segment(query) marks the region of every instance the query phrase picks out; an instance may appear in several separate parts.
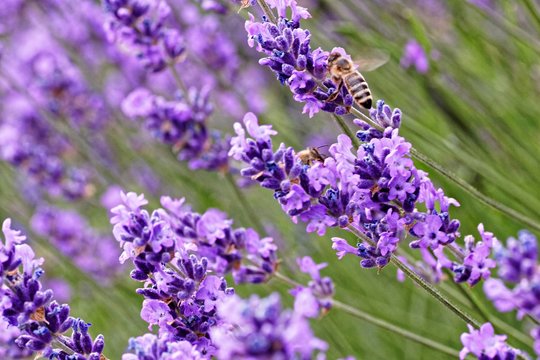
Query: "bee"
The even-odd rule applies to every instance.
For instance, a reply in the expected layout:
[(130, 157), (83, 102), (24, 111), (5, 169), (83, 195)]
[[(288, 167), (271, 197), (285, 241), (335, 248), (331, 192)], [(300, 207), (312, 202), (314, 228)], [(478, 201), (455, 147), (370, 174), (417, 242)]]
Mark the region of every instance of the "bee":
[(316, 162), (324, 162), (325, 157), (321, 154), (320, 153), (317, 148), (309, 147), (308, 148), (297, 153), (298, 158), (299, 158), (302, 163), (308, 165), (312, 165)]
[(343, 84), (353, 98), (355, 103), (366, 109), (371, 109), (373, 101), (371, 91), (365, 79), (358, 69), (360, 67), (364, 71), (369, 71), (374, 70), (388, 61), (388, 55), (381, 52), (377, 52), (375, 58), (368, 58), (355, 62), (344, 56), (339, 52), (335, 51), (330, 54), (328, 61), (328, 65), (329, 71), (332, 77), (332, 81), (337, 85), (335, 92), (328, 97), (328, 101), (333, 101), (339, 95)]

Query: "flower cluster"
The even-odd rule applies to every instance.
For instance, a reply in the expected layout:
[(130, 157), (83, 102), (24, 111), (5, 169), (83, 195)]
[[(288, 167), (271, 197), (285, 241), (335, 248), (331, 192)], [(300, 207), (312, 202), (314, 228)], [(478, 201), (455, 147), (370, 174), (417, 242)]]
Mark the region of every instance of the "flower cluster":
[[(327, 78), (328, 73), (327, 62), (330, 54), (320, 48), (312, 50), (310, 45), (311, 35), (309, 31), (300, 28), (300, 20), (311, 16), (306, 9), (297, 5), (297, 1), (276, 1), (268, 2), (271, 7), (277, 8), (279, 18), (276, 25), (263, 15), (262, 22), (255, 21), (254, 16), (250, 14), (250, 19), (246, 21), (245, 26), (248, 36), (248, 44), (268, 56), (258, 61), (261, 65), (269, 67), (276, 75), (281, 83), (288, 86), (294, 95), (294, 100), (305, 103), (303, 113), (309, 113), (310, 117), (321, 110), (342, 115), (348, 112), (353, 103), (353, 99), (344, 86), (336, 96), (332, 96), (338, 89), (336, 84)], [(342, 48), (335, 48), (331, 52), (339, 52), (346, 56)], [(287, 18), (287, 10), (291, 9), (291, 17)]]
[(423, 74), (427, 73), (429, 69), (429, 60), (423, 47), (415, 40), (410, 40), (405, 46), (403, 55), (400, 61), (400, 65), (404, 68), (409, 68), (413, 67), (418, 73)]
[(218, 131), (209, 131), (206, 121), (212, 112), (213, 108), (209, 101), (209, 95), (207, 91), (192, 91), (189, 95), (189, 99), (182, 98), (172, 101), (154, 95), (146, 89), (140, 88), (132, 92), (122, 103), (122, 110), (129, 118), (143, 118), (148, 130), (160, 141), (170, 146), (177, 154), (179, 160), (188, 162), (191, 169), (222, 170), (226, 169), (228, 161), (228, 139), (224, 138)]
[(97, 93), (91, 90), (70, 63), (61, 56), (44, 51), (40, 51), (27, 62), (30, 70), (31, 86), (37, 101), (56, 118), (68, 121), (72, 127), (92, 131), (98, 131), (105, 126), (108, 118), (104, 99)]
[(69, 210), (64, 210), (49, 206), (38, 208), (31, 220), (31, 226), (35, 233), (46, 239), (65, 256), (69, 257), (75, 265), (95, 278), (105, 283), (109, 282), (119, 271), (118, 257), (119, 253), (118, 248), (114, 240), (111, 236), (103, 236), (93, 229), (81, 215), (75, 211)]
[(301, 286), (294, 288), (291, 292), (295, 298), (294, 311), (307, 317), (315, 317), (328, 311), (332, 306), (332, 298), (334, 294), (334, 284), (330, 277), (320, 277), (320, 270), (326, 267), (327, 263), (316, 264), (311, 257), (307, 256), (297, 259), (297, 264), (302, 272), (309, 274), (310, 280), (307, 287)]
[(477, 331), (469, 324), (469, 333), (465, 333), (461, 335), (461, 341), (464, 347), (460, 353), (460, 360), (464, 360), (468, 354), (474, 354), (478, 359), (487, 360), (511, 360), (515, 359), (520, 352), (517, 350), (510, 347), (506, 342), (506, 335), (496, 335), (493, 326), (489, 323), (485, 323)]
[(123, 355), (121, 360), (138, 360), (142, 359), (149, 360), (173, 360), (177, 359), (188, 360), (201, 360), (206, 359), (196, 348), (196, 347), (187, 341), (177, 341), (167, 334), (161, 337), (153, 334), (146, 334), (136, 338), (131, 338), (129, 342), (129, 349), (131, 352)]
[(314, 336), (305, 317), (295, 312), (283, 311), (280, 299), (277, 294), (273, 294), (266, 298), (260, 298), (254, 295), (246, 301), (236, 296), (231, 296), (218, 305), (218, 313), (224, 323), (222, 326), (214, 328), (211, 332), (212, 339), (218, 348), (217, 358), (225, 360), (240, 359), (313, 359), (317, 351), (326, 349), (327, 344)]
[[(7, 323), (9, 332), (14, 327), (19, 329), (19, 333), (14, 342), (20, 352), (27, 351), (40, 353), (43, 357), (66, 360), (70, 359), (91, 360), (99, 360), (105, 358), (102, 354), (104, 343), (103, 335), (98, 335), (94, 340), (88, 333), (90, 324), (70, 316), (70, 307), (66, 304), (60, 304), (53, 300), (54, 295), (51, 289), (43, 289), (40, 279), (44, 272), (40, 267), (43, 263), (43, 259), (36, 258), (31, 247), (24, 243), (26, 237), (19, 231), (11, 230), (11, 222), (8, 218), (2, 225), (5, 241), (0, 243), (0, 312)], [(70, 337), (63, 335), (71, 328), (73, 333)]]
[(165, 20), (171, 14), (171, 9), (166, 2), (157, 0), (146, 1), (136, 0), (104, 0), (105, 8), (113, 16), (106, 24), (106, 29), (109, 35), (110, 39), (134, 54), (144, 65), (148, 69), (153, 72), (163, 71), (167, 66), (181, 61), (185, 51), (183, 41), (178, 31), (165, 25)]
[(232, 228), (232, 222), (219, 210), (211, 209), (202, 214), (195, 213), (185, 206), (183, 200), (176, 200), (166, 197), (162, 197), (162, 209), (157, 209), (151, 214), (142, 208), (147, 202), (142, 195), (122, 194), (124, 203), (112, 209), (113, 216), (111, 221), (114, 225), (113, 233), (124, 249), (121, 261), (131, 259), (136, 268), (131, 272), (132, 279), (145, 282), (145, 287), (136, 291), (145, 297), (141, 317), (151, 325), (158, 324), (162, 332), (170, 333), (175, 339), (190, 341), (204, 355), (211, 355), (216, 351), (210, 340), (209, 331), (220, 322), (216, 314), (216, 304), (232, 293), (233, 289), (227, 287), (223, 276), (231, 272), (236, 282), (260, 283), (267, 280), (277, 267), (276, 247), (270, 238), (262, 238), (252, 229)]
[[(516, 310), (519, 319), (529, 315), (534, 319), (540, 319), (540, 296), (538, 290), (540, 286), (540, 274), (538, 264), (538, 250), (536, 237), (530, 232), (523, 230), (518, 233), (518, 238), (509, 238), (505, 246), (497, 242), (494, 246), (494, 256), (498, 269), (497, 273), (499, 278), (488, 279), (484, 284), (484, 291), (487, 297), (491, 300), (498, 311), (505, 312)], [(531, 335), (535, 340), (535, 352), (540, 356), (540, 327), (536, 327), (531, 330)]]
[[(277, 133), (267, 125), (259, 126), (255, 116), (249, 112), (244, 118), (245, 129), (239, 123), (235, 124), (236, 137), (231, 140), (230, 156), (249, 165), (242, 170), (242, 175), (257, 181), (264, 187), (274, 190), (274, 196), (295, 222), (299, 219), (308, 223), (306, 231), (323, 235), (327, 227), (352, 228), (363, 233), (372, 242), (359, 244), (354, 248), (341, 239), (334, 241), (334, 247), (342, 257), (346, 253), (352, 253), (362, 258), (361, 265), (365, 267), (383, 267), (388, 263), (390, 257), (406, 234), (412, 235), (414, 240), (409, 243), (412, 248), (434, 250), (451, 243), (458, 237), (459, 221), (451, 219), (448, 212), (451, 205), (459, 205), (456, 201), (445, 196), (441, 189), (436, 189), (425, 173), (415, 168), (409, 153), (411, 145), (399, 136), (398, 129), (390, 127), (383, 131), (369, 131), (370, 139), (365, 138), (366, 129), (357, 135), (367, 141), (354, 151), (351, 139), (344, 135), (339, 136), (336, 143), (330, 146), (330, 155), (324, 159), (298, 153), (282, 144), (274, 153), (271, 137)], [(388, 121), (399, 125), (400, 111), (389, 111), (381, 105), (375, 121), (383, 121), (388, 111)], [(418, 204), (423, 204), (427, 210), (419, 211)], [(247, 139), (245, 128), (251, 137)]]
[(93, 194), (94, 188), (90, 181), (89, 172), (84, 168), (73, 166), (66, 162), (66, 158), (72, 155), (73, 149), (68, 140), (56, 131), (34, 110), (30, 104), (18, 102), (15, 98), (11, 104), (20, 104), (19, 108), (12, 111), (0, 127), (0, 157), (22, 171), (32, 187), (39, 190), (44, 189), (53, 197), (61, 197), (71, 200), (88, 197)]
[(484, 231), (483, 224), (479, 224), (478, 229), (482, 240), (476, 243), (472, 235), (468, 235), (464, 238), (465, 248), (464, 258), (462, 263), (453, 263), (450, 266), (445, 259), (441, 261), (444, 257), (441, 253), (438, 260), (450, 268), (454, 272), (455, 276), (454, 280), (457, 282), (466, 282), (471, 286), (473, 286), (483, 279), (488, 279), (491, 274), (491, 269), (496, 266), (496, 262), (490, 258), (493, 248), (498, 242), (492, 233)]

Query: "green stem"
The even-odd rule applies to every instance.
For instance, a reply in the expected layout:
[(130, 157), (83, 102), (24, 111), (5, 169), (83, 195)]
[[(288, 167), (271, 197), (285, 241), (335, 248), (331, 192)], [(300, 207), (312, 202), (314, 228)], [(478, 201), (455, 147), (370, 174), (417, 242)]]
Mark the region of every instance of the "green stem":
[(540, 225), (532, 219), (521, 213), (487, 196), (482, 193), (449, 170), (446, 169), (441, 165), (437, 163), (415, 149), (411, 147), (411, 155), (416, 159), (422, 162), (435, 170), (456, 184), (475, 198), (486, 205), (500, 212), (509, 216), (527, 226), (540, 232)]
[(529, 13), (536, 23), (537, 27), (540, 27), (540, 15), (536, 6), (531, 0), (521, 0), (521, 1), (527, 9)]
[(264, 233), (264, 227), (257, 216), (255, 210), (251, 206), (248, 200), (245, 196), (243, 192), (239, 189), (237, 184), (234, 178), (231, 173), (227, 171), (224, 175), (226, 179), (230, 184), (244, 211), (250, 220), (253, 225), (259, 233)]
[[(475, 319), (454, 304), (448, 299), (437, 289), (432, 285), (423, 279), (406, 265), (402, 262), (394, 255), (392, 255), (390, 261), (394, 265), (398, 268), (414, 282), (422, 288), (429, 294), (460, 318), (467, 323), (477, 328), (479, 328), (481, 324)], [(357, 236), (360, 240), (364, 241), (373, 246), (375, 246), (374, 242), (358, 230), (350, 225), (347, 229)]]
[(189, 90), (188, 88), (178, 73), (174, 65), (175, 64), (172, 64), (168, 66), (178, 87), (181, 91), (185, 99), (189, 104), (190, 101), (189, 94)]
[(333, 115), (333, 116), (336, 122), (343, 131), (351, 140), (356, 147), (359, 147), (361, 144), (359, 140), (353, 133), (346, 123), (345, 123), (344, 119), (334, 114)]
[[(401, 336), (405, 338), (425, 346), (439, 352), (455, 357), (459, 355), (458, 351), (449, 347), (400, 327), (362, 311), (349, 305), (334, 299), (332, 301), (332, 307), (345, 312), (357, 318), (376, 326)], [(304, 286), (283, 274), (276, 272), (273, 276), (293, 287)]]
[(275, 24), (277, 24), (277, 19), (268, 5), (265, 0), (257, 0), (257, 2), (262, 9), (266, 16), (268, 17), (269, 21)]
[(374, 325), (399, 335), (405, 338), (432, 349), (450, 356), (455, 357), (459, 357), (459, 352), (445, 345), (407, 330), (375, 317), (358, 309), (352, 307), (336, 300), (333, 300), (333, 307)]

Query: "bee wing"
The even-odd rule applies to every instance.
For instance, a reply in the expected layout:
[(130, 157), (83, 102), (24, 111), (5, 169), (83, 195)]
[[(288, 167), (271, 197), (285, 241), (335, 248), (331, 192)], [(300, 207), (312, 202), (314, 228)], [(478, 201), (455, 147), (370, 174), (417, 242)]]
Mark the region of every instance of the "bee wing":
[(359, 58), (355, 58), (354, 61), (355, 66), (362, 72), (367, 72), (375, 70), (389, 61), (390, 57), (388, 53), (381, 50), (369, 50), (365, 54)]

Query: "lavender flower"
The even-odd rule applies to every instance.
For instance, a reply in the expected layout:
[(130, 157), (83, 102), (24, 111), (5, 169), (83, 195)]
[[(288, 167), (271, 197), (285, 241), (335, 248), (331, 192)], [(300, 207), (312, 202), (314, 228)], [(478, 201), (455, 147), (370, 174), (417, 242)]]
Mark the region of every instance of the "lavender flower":
[(450, 269), (455, 275), (454, 282), (466, 282), (471, 286), (476, 285), (480, 280), (489, 278), (491, 274), (491, 269), (496, 266), (495, 260), (489, 258), (492, 254), (492, 249), (498, 242), (492, 233), (484, 231), (484, 224), (479, 224), (478, 228), (482, 241), (475, 243), (473, 235), (467, 235), (464, 240), (465, 246), (464, 250), (454, 245), (454, 251), (459, 252), (461, 261), (457, 262), (450, 261), (442, 251), (435, 251), (433, 255), (436, 257), (437, 269), (446, 268)]
[[(23, 351), (40, 352), (44, 357), (61, 359), (66, 360), (75, 358), (83, 360), (99, 360), (105, 358), (102, 354), (104, 343), (103, 335), (99, 335), (93, 340), (88, 333), (89, 325), (81, 320), (70, 317), (70, 307), (66, 304), (59, 305), (54, 299), (52, 290), (43, 288), (40, 279), (44, 272), (40, 267), (43, 263), (43, 259), (36, 258), (30, 246), (23, 243), (26, 238), (20, 231), (11, 230), (11, 222), (8, 218), (3, 224), (2, 228), (4, 233), (5, 243), (0, 242), (0, 310), (4, 318), (10, 326), (16, 327), (21, 331), (14, 343)], [(71, 328), (73, 330), (70, 338), (62, 334)], [(62, 348), (55, 348), (56, 342), (62, 344)]]
[(63, 210), (52, 207), (42, 207), (38, 208), (31, 220), (32, 229), (39, 235), (47, 239), (64, 255), (70, 258), (78, 267), (87, 272), (95, 278), (106, 283), (111, 281), (119, 272), (118, 260), (119, 252), (114, 240), (109, 236), (104, 236), (98, 233), (95, 229), (91, 228), (84, 218), (75, 211)]
[(127, 353), (122, 356), (122, 360), (137, 360), (141, 359), (150, 360), (173, 360), (177, 359), (194, 360), (202, 360), (208, 358), (204, 356), (188, 341), (179, 341), (167, 336), (157, 336), (153, 334), (147, 334), (136, 338), (131, 338), (129, 342), (129, 350), (134, 353)]
[(189, 99), (179, 99), (175, 101), (168, 101), (161, 97), (152, 95), (148, 90), (141, 88), (132, 92), (122, 103), (122, 109), (127, 116), (133, 118), (139, 117), (144, 119), (146, 127), (151, 131), (152, 135), (164, 143), (171, 146), (180, 161), (187, 161), (191, 169), (222, 170), (227, 168), (228, 139), (221, 136), (217, 131), (209, 132), (206, 122), (213, 109), (208, 100), (208, 91), (191, 91)]
[(288, 311), (283, 311), (278, 294), (273, 294), (267, 298), (262, 299), (254, 295), (249, 300), (243, 300), (236, 296), (231, 296), (218, 306), (218, 313), (223, 320), (225, 324), (212, 330), (211, 335), (213, 341), (218, 347), (217, 357), (224, 360), (235, 359), (258, 359), (281, 358), (286, 359), (301, 358), (305, 359), (312, 358), (317, 351), (325, 351), (327, 344), (316, 338), (310, 328), (307, 320), (299, 313)]
[(413, 67), (418, 73), (423, 74), (427, 73), (429, 69), (429, 61), (425, 52), (422, 46), (415, 40), (409, 40), (405, 46), (403, 55), (400, 61), (400, 64), (402, 67), (407, 69)]
[[(330, 100), (330, 95), (334, 93), (337, 87), (327, 76), (327, 61), (330, 53), (319, 48), (312, 50), (310, 43), (310, 31), (300, 28), (300, 20), (311, 17), (306, 8), (297, 5), (297, 1), (291, 1), (267, 1), (270, 6), (277, 9), (279, 16), (277, 24), (270, 23), (267, 18), (263, 17), (261, 22), (256, 22), (254, 16), (250, 14), (250, 19), (246, 21), (245, 28), (248, 35), (248, 44), (267, 56), (259, 61), (261, 65), (269, 67), (276, 75), (281, 84), (288, 85), (294, 95), (294, 100), (305, 103), (303, 113), (308, 113), (310, 117), (321, 110), (331, 112), (342, 115), (348, 112), (353, 102), (352, 97), (343, 86), (341, 93), (334, 100)], [(343, 49), (336, 48), (331, 51), (343, 51)], [(288, 9), (292, 15), (287, 18)]]
[(291, 291), (295, 298), (294, 311), (306, 317), (315, 317), (330, 310), (332, 303), (332, 298), (334, 294), (334, 285), (332, 280), (328, 277), (320, 277), (320, 270), (326, 267), (327, 263), (316, 264), (311, 257), (305, 256), (305, 257), (297, 259), (297, 263), (301, 271), (310, 275), (311, 279), (307, 287), (297, 287)]
[(52, 129), (28, 103), (11, 98), (11, 104), (16, 108), (9, 112), (10, 116), (0, 127), (0, 157), (22, 171), (27, 177), (33, 187), (40, 190), (45, 189), (53, 197), (63, 197), (69, 200), (79, 199), (91, 196), (94, 192), (94, 188), (90, 181), (90, 176), (86, 169), (67, 165), (63, 159), (74, 151), (67, 139)]
[(173, 64), (182, 61), (185, 50), (182, 39), (177, 30), (165, 26), (165, 21), (171, 11), (169, 5), (163, 1), (153, 0), (149, 1), (133, 0), (104, 0), (106, 10), (113, 16), (105, 25), (110, 39), (134, 54), (144, 65), (148, 69), (153, 72), (158, 72), (164, 70), (168, 64)]
[(495, 257), (498, 267), (498, 274), (500, 278), (496, 279), (489, 279), (484, 285), (484, 291), (486, 295), (494, 304), (497, 309), (502, 312), (517, 310), (519, 319), (527, 314), (536, 318), (540, 318), (540, 297), (537, 290), (540, 285), (540, 273), (538, 272), (537, 255), (537, 244), (536, 237), (528, 231), (520, 231), (517, 239), (509, 237), (506, 248), (499, 243), (495, 248)]
[(266, 281), (277, 267), (276, 247), (270, 238), (262, 238), (252, 229), (234, 229), (231, 222), (222, 211), (211, 209), (203, 214), (194, 213), (184, 205), (184, 201), (163, 197), (161, 201), (164, 208), (155, 210), (151, 215), (142, 208), (147, 202), (142, 195), (122, 193), (123, 203), (112, 210), (113, 233), (124, 249), (120, 261), (131, 259), (136, 268), (130, 274), (134, 280), (145, 282), (145, 287), (136, 291), (145, 297), (140, 316), (151, 326), (158, 325), (161, 332), (167, 332), (176, 339), (189, 341), (204, 355), (212, 355), (216, 350), (209, 337), (210, 330), (221, 322), (216, 313), (216, 306), (233, 293), (233, 289), (227, 287), (225, 280), (222, 276), (231, 273), (236, 282), (246, 282), (257, 283)]
[(493, 327), (490, 323), (485, 323), (477, 331), (469, 324), (469, 333), (465, 333), (461, 335), (461, 341), (464, 347), (460, 353), (460, 359), (463, 360), (470, 353), (474, 355), (479, 359), (486, 360), (493, 360), (498, 359), (511, 360), (515, 359), (519, 351), (510, 347), (506, 342), (506, 335), (495, 335)]
[[(335, 242), (336, 249), (342, 254), (353, 253), (362, 258), (361, 265), (365, 267), (382, 267), (388, 264), (390, 257), (407, 232), (415, 238), (410, 244), (411, 248), (436, 250), (454, 242), (458, 235), (459, 221), (450, 219), (448, 212), (451, 205), (459, 205), (456, 201), (445, 196), (441, 189), (436, 190), (425, 172), (415, 169), (409, 153), (411, 145), (400, 136), (397, 128), (388, 127), (385, 131), (363, 129), (357, 136), (367, 141), (358, 150), (354, 150), (350, 139), (344, 135), (339, 136), (336, 143), (330, 146), (330, 156), (322, 161), (305, 162), (291, 149), (283, 144), (274, 152), (271, 138), (275, 133), (270, 126), (259, 126), (255, 115), (248, 113), (244, 118), (245, 128), (252, 138), (247, 138), (244, 128), (239, 124), (235, 124), (236, 137), (231, 140), (230, 156), (249, 165), (240, 173), (274, 191), (274, 196), (295, 222), (299, 219), (308, 223), (307, 230), (323, 235), (327, 227), (351, 227), (365, 234), (373, 242), (369, 244), (360, 242), (354, 251), (342, 241)], [(380, 102), (372, 114), (377, 122), (399, 125), (401, 113), (390, 109)], [(424, 212), (418, 208), (421, 203), (425, 208)]]

